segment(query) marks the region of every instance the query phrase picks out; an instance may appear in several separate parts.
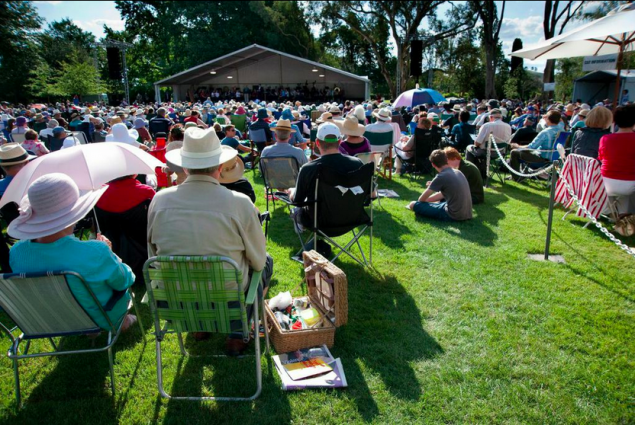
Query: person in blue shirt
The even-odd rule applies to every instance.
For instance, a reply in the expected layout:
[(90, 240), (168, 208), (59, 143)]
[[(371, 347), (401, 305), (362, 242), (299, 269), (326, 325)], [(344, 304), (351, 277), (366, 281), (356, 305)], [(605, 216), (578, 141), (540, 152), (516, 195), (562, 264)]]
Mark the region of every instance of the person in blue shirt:
[[(515, 171), (520, 171), (520, 161), (539, 164), (550, 162), (552, 157), (555, 142), (561, 130), (559, 125), (561, 121), (561, 113), (556, 110), (550, 110), (544, 117), (546, 124), (546, 128), (540, 132), (532, 142), (525, 148), (520, 148), (515, 143), (510, 146), (514, 149), (511, 152), (510, 165)], [(512, 180), (518, 180), (518, 176), (512, 175)]]
[[(237, 138), (237, 132), (236, 128), (232, 125), (226, 125), (225, 128), (225, 137), (221, 141), (221, 145), (223, 145), (231, 147), (239, 152), (238, 157), (244, 162), (251, 162), (252, 157), (251, 156), (252, 150), (248, 147), (241, 144)], [(240, 155), (241, 152), (249, 154), (250, 155), (244, 156)]]

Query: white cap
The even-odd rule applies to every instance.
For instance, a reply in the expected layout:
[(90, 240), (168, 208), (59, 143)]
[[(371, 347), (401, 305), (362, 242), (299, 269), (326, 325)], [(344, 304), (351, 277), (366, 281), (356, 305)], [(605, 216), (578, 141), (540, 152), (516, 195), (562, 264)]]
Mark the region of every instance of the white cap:
[(330, 135), (338, 138), (338, 140), (341, 139), (341, 135), (339, 127), (333, 123), (327, 122), (328, 123), (321, 124), (318, 128), (317, 135), (317, 139), (321, 141), (325, 141), (325, 138)]

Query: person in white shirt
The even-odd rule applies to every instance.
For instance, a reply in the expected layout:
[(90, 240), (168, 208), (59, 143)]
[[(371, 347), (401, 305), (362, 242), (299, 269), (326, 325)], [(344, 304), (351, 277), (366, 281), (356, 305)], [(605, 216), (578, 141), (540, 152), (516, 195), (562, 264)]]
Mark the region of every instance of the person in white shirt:
[(489, 122), (485, 123), (480, 129), (477, 137), (473, 145), (468, 146), (466, 150), (466, 159), (476, 165), (481, 172), (484, 182), (486, 178), (486, 168), (487, 142), (491, 134), (497, 143), (507, 142), (511, 139), (512, 131), (510, 125), (502, 121), (502, 112), (498, 109), (492, 109), (489, 113)]
[(499, 107), (500, 106), (498, 101), (494, 99), (493, 99), (488, 102), (488, 108), (489, 112), (487, 112), (478, 116), (474, 123), (477, 129), (484, 125), (484, 124), (488, 123), (490, 114), (493, 109), (497, 109), (501, 114), (502, 116), (502, 112)]
[(59, 122), (55, 119), (51, 119), (47, 124), (47, 128), (41, 130), (39, 134), (39, 139), (42, 140), (46, 140), (49, 136), (53, 137), (53, 129), (58, 126), (59, 126)]

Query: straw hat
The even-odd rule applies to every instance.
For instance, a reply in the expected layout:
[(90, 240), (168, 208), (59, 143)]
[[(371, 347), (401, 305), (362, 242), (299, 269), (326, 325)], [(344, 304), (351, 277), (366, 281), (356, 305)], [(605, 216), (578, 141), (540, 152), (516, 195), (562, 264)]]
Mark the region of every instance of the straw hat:
[(80, 221), (95, 205), (108, 186), (103, 187), (97, 190), (80, 193), (76, 184), (69, 176), (59, 173), (51, 173), (40, 177), (31, 184), (25, 197), (21, 200), (20, 215), (12, 221), (8, 228), (9, 235), (18, 239), (34, 239), (54, 234)]
[(316, 121), (316, 123), (321, 124), (319, 123), (331, 122), (333, 121), (333, 117), (331, 113), (329, 112), (324, 112)]
[(373, 116), (375, 116), (378, 120), (386, 122), (388, 122), (392, 120), (392, 115), (391, 111), (387, 108), (383, 108), (378, 111), (380, 112), (373, 112)]
[(166, 153), (166, 160), (178, 166), (188, 169), (202, 169), (217, 166), (226, 162), (236, 157), (237, 153), (236, 149), (223, 149), (214, 129), (206, 129), (192, 128), (185, 131), (183, 143), (183, 147)]
[(271, 128), (272, 131), (288, 131), (295, 134), (295, 130), (291, 127), (291, 123), (290, 120), (285, 119), (281, 119), (277, 121), (276, 126)]
[[(242, 178), (245, 169), (243, 161), (237, 156), (233, 159), (228, 161), (222, 164), (221, 169), (221, 173), (218, 179), (220, 183), (228, 184), (226, 183), (233, 183)], [(228, 146), (222, 146), (223, 150), (234, 149)]]
[(342, 134), (352, 136), (363, 136), (365, 130), (365, 126), (360, 124), (356, 116), (349, 115), (343, 122), (341, 126), (341, 130)]
[(0, 146), (0, 166), (8, 166), (20, 164), (27, 162), (37, 157), (27, 153), (27, 152), (20, 144), (16, 143), (8, 143)]

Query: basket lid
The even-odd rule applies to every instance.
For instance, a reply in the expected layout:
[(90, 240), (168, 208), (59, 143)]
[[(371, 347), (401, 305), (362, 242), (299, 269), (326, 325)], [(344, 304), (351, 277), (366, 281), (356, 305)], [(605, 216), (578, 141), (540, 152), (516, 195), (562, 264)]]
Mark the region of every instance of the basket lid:
[(313, 302), (318, 304), (326, 314), (327, 318), (337, 327), (347, 324), (348, 316), (347, 279), (343, 271), (330, 262), (315, 250), (303, 251), (303, 258), (305, 270), (305, 278), (307, 285), (309, 296)]

